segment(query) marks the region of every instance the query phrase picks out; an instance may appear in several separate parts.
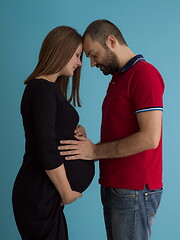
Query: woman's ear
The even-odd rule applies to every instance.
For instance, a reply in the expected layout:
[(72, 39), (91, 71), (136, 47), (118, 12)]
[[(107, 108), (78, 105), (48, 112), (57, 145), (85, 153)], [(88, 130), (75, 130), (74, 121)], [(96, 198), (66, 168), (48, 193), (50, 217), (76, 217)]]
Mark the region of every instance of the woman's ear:
[(106, 40), (106, 45), (111, 49), (115, 47), (117, 43), (117, 41), (114, 35), (109, 35)]

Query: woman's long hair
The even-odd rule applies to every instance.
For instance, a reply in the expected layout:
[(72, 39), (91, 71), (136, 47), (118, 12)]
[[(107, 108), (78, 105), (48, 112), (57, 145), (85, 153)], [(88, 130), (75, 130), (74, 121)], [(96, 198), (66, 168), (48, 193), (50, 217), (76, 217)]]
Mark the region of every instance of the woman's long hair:
[[(66, 26), (59, 26), (54, 29), (48, 33), (43, 42), (40, 50), (38, 63), (34, 70), (31, 74), (24, 82), (26, 85), (30, 80), (42, 75), (47, 75), (54, 74), (60, 71), (70, 60), (78, 47), (82, 42), (82, 38), (80, 34), (74, 29), (70, 27)], [(72, 101), (74, 106), (80, 106), (79, 88), (80, 84), (80, 75), (81, 67), (79, 66), (74, 72), (72, 79), (72, 88), (69, 99), (70, 103)], [(67, 95), (69, 82), (69, 77), (65, 76), (59, 76), (56, 81), (56, 83), (62, 93), (67, 99)]]

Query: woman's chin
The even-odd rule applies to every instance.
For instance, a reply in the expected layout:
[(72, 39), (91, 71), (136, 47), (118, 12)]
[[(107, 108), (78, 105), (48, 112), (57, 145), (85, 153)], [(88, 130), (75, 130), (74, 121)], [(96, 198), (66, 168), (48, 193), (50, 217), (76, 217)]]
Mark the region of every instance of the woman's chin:
[(63, 75), (67, 77), (72, 77), (74, 73), (73, 71), (72, 73), (69, 73)]
[(74, 74), (74, 70), (68, 73), (68, 77), (72, 77)]

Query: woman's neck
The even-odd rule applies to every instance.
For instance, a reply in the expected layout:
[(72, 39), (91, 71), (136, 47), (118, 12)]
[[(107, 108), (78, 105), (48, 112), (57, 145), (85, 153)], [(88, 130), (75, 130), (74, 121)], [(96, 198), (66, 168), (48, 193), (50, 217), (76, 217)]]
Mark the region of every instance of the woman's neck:
[(53, 74), (49, 75), (41, 75), (35, 78), (40, 79), (44, 79), (50, 82), (55, 82), (58, 76), (56, 74)]

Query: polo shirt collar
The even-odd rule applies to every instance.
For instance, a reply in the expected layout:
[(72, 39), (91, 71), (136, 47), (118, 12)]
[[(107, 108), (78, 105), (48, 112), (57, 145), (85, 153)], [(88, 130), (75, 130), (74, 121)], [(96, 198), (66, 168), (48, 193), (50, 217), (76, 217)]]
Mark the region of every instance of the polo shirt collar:
[(145, 61), (144, 57), (142, 56), (144, 55), (139, 55), (141, 54), (134, 56), (133, 58), (129, 60), (126, 64), (120, 71), (121, 73), (124, 72), (130, 68), (134, 65), (139, 61)]

